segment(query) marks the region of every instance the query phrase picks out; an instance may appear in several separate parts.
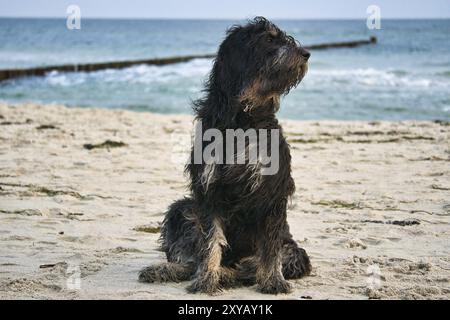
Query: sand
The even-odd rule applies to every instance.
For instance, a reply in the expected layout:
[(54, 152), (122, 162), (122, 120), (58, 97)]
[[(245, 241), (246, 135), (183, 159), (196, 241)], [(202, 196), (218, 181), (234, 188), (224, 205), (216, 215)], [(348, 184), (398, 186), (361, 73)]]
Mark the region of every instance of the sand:
[[(137, 271), (147, 265), (164, 261), (164, 254), (157, 250), (158, 226), (168, 205), (186, 193), (186, 180), (180, 164), (180, 143), (192, 130), (192, 117), (184, 115), (162, 115), (116, 110), (69, 108), (28, 103), (21, 105), (0, 104), (0, 299), (211, 299), (203, 294), (191, 295), (184, 290), (188, 283), (142, 284), (137, 282)], [(215, 299), (450, 299), (450, 125), (445, 122), (415, 122), (282, 121), (292, 149), (293, 173), (297, 189), (289, 208), (288, 217), (294, 237), (312, 258), (313, 275), (293, 282), (293, 294), (273, 296), (260, 294), (253, 287), (228, 290)], [(106, 141), (100, 148), (91, 148)]]

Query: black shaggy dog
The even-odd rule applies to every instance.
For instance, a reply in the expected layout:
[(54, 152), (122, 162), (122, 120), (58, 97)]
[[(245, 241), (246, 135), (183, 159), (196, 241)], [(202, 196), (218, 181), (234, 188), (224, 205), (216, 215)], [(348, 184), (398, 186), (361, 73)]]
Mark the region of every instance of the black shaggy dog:
[(284, 279), (295, 279), (309, 274), (311, 270), (310, 261), (305, 251), (292, 239), (286, 217), (288, 199), (296, 189), (291, 174), (289, 146), (283, 136), (281, 128), (275, 115), (279, 108), (280, 96), (286, 94), (302, 80), (307, 70), (308, 52), (271, 22), (259, 16), (243, 26), (235, 26), (228, 30), (226, 38), (220, 47), (205, 90), (206, 94), (204, 98), (196, 102), (194, 108), (197, 120), (201, 120), (203, 130), (215, 128), (223, 132), (227, 129), (279, 129), (279, 171), (272, 175), (260, 175), (260, 166), (250, 166), (246, 164), (189, 164), (186, 169), (190, 176), (191, 197), (174, 202), (169, 208), (163, 223), (161, 236), (162, 250), (166, 253), (168, 262), (145, 268), (139, 273), (139, 280), (143, 282), (193, 280), (187, 291), (214, 294), (222, 289), (241, 284), (246, 285), (257, 284), (260, 292), (273, 294), (288, 293), (292, 286)]

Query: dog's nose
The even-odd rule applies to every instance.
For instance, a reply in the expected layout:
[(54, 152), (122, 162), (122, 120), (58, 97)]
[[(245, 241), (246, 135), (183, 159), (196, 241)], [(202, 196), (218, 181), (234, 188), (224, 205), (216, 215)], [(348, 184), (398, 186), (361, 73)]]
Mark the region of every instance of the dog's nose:
[(299, 50), (301, 50), (301, 54), (304, 59), (307, 60), (309, 59), (311, 55), (310, 52), (302, 48)]

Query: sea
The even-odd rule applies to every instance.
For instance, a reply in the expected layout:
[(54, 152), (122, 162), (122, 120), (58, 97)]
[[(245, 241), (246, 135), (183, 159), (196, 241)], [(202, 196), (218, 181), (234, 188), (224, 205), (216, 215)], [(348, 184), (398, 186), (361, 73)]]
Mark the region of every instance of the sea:
[[(378, 44), (358, 47), (312, 51), (308, 74), (299, 86), (281, 100), (280, 118), (307, 120), (450, 120), (450, 19), (432, 20), (381, 20), (381, 29), (369, 30), (365, 20), (282, 20), (274, 22), (304, 45), (368, 39), (372, 36), (377, 36)], [(238, 20), (152, 20), (81, 19), (81, 29), (68, 29), (64, 19), (0, 18), (0, 69), (23, 68), (52, 65), (115, 61), (215, 53), (229, 26), (246, 22)], [(94, 107), (166, 113), (192, 113), (191, 102), (201, 96), (204, 83), (212, 66), (212, 59), (196, 59), (188, 62), (162, 66), (139, 65), (120, 70), (112, 69), (88, 73), (84, 72), (68, 73), (50, 72), (44, 76), (13, 79), (0, 83), (0, 101), (14, 104), (31, 101), (46, 104), (59, 104), (89, 108)]]

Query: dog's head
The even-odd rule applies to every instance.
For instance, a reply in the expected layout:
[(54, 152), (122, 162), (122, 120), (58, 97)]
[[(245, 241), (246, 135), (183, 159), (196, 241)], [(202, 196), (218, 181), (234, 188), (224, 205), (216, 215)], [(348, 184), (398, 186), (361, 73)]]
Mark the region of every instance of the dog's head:
[(213, 71), (215, 82), (222, 90), (237, 97), (245, 108), (261, 105), (273, 98), (278, 99), (280, 95), (288, 93), (290, 89), (298, 85), (307, 72), (307, 64), (310, 54), (292, 37), (287, 35), (274, 24), (262, 17), (257, 17), (244, 26), (234, 26), (228, 30), (226, 38), (220, 46)]

